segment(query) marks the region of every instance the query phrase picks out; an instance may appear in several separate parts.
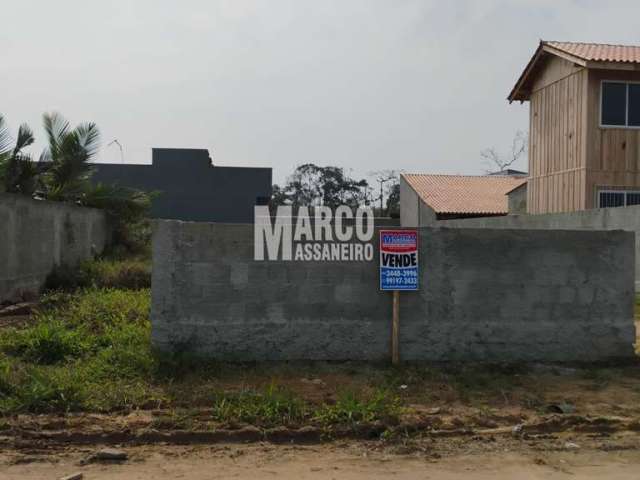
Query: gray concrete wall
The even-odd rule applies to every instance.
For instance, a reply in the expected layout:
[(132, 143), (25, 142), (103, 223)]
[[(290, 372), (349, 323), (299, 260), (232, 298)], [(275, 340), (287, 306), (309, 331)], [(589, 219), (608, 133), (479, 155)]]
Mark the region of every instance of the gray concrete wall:
[(508, 210), (509, 214), (527, 214), (527, 183), (524, 184), (508, 193)]
[(436, 225), (451, 228), (481, 228), (504, 229), (543, 229), (566, 230), (623, 230), (635, 232), (636, 260), (635, 275), (637, 288), (640, 289), (640, 206), (594, 209), (575, 212), (533, 215), (510, 215), (502, 217), (486, 217), (480, 218), (439, 221)]
[(407, 227), (415, 227), (431, 225), (437, 222), (437, 216), (434, 210), (423, 201), (420, 198), (413, 188), (408, 184), (404, 178), (400, 175), (400, 225)]
[(55, 265), (66, 264), (73, 265), (102, 251), (110, 239), (110, 231), (105, 213), (99, 210), (80, 207), (65, 203), (34, 200), (23, 195), (9, 194), (0, 194), (0, 302), (15, 301), (35, 295), (42, 287), (46, 278)]
[[(633, 356), (634, 329), (633, 320), (633, 269), (634, 255), (633, 234), (626, 232), (592, 232), (422, 228), (420, 232), (420, 292), (401, 292), (401, 355), (404, 360), (463, 361), (590, 361)], [(163, 351), (186, 350), (224, 360), (379, 360), (388, 358), (390, 339), (391, 293), (378, 291), (378, 262), (254, 262), (253, 257), (253, 226), (157, 221), (153, 241), (152, 318), (152, 342)]]

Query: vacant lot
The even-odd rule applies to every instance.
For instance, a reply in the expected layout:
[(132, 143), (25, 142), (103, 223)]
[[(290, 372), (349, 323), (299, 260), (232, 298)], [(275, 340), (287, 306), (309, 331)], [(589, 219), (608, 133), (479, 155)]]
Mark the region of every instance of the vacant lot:
[[(388, 470), (384, 459), (377, 465), (388, 474), (407, 475), (437, 459), (473, 455), (491, 456), (481, 461), (495, 470), (474, 469), (475, 478), (488, 478), (492, 471), (509, 479), (521, 461), (532, 466), (531, 472), (553, 478), (574, 464), (563, 464), (563, 454), (576, 462), (576, 471), (595, 476), (598, 470), (587, 461), (587, 452), (634, 452), (640, 448), (640, 372), (637, 365), (407, 365), (397, 368), (362, 363), (226, 364), (204, 361), (185, 354), (168, 357), (155, 355), (150, 345), (148, 260), (105, 259), (86, 265), (78, 272), (57, 272), (52, 284), (65, 288), (46, 293), (31, 314), (0, 318), (0, 442), (5, 452), (1, 460), (14, 478), (34, 478), (53, 466), (62, 473), (98, 445), (123, 445), (139, 462), (102, 470), (99, 466), (86, 466), (95, 478), (142, 476), (142, 472), (178, 472), (199, 479), (214, 457), (228, 475), (241, 475), (254, 467), (278, 474), (286, 470), (300, 473), (301, 478), (318, 476), (336, 463), (346, 463), (340, 478), (364, 478), (372, 472), (361, 464), (360, 455), (395, 459)], [(299, 458), (276, 444), (289, 442), (317, 444), (320, 450), (301, 450)], [(444, 463), (431, 471), (438, 477), (456, 474), (457, 463)], [(615, 466), (624, 478), (625, 463), (638, 460), (630, 453)], [(245, 459), (246, 449), (223, 445), (252, 442), (250, 461)], [(496, 453), (513, 452), (512, 463), (498, 463)], [(203, 460), (202, 471), (192, 470), (193, 455)], [(348, 443), (345, 452), (331, 443), (321, 447), (327, 441)], [(167, 451), (163, 444), (191, 445), (173, 450)], [(616, 463), (618, 456), (609, 453), (603, 463)]]

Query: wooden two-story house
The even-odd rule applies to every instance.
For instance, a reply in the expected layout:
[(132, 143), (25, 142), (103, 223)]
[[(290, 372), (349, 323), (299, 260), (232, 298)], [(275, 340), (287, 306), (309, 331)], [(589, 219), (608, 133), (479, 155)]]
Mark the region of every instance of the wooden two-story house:
[(586, 209), (640, 204), (640, 46), (630, 46), (542, 41), (508, 97), (509, 101), (530, 101), (529, 172), (527, 187), (527, 212), (532, 214), (575, 211)]

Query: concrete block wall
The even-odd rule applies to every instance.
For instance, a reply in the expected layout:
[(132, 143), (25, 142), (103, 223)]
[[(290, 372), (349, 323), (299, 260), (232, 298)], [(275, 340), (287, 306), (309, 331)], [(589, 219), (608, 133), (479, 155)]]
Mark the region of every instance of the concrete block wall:
[(31, 297), (37, 294), (55, 265), (74, 265), (101, 252), (110, 240), (110, 231), (105, 213), (99, 210), (80, 207), (65, 203), (34, 200), (26, 196), (14, 194), (0, 194), (0, 303), (9, 302)]
[[(634, 291), (633, 287), (634, 235), (626, 232), (592, 232), (421, 228), (420, 233), (420, 292), (401, 292), (400, 350), (403, 361), (591, 361), (633, 356), (634, 329), (633, 318)], [(391, 293), (378, 291), (378, 262), (257, 262), (253, 261), (253, 226), (167, 221), (157, 221), (153, 240), (152, 343), (164, 351), (185, 350), (223, 360), (383, 360), (389, 357), (391, 304)]]
[(540, 229), (563, 230), (623, 230), (635, 233), (635, 243), (636, 255), (635, 272), (636, 289), (640, 291), (640, 205), (625, 207), (595, 209), (573, 212), (533, 215), (511, 215), (499, 217), (487, 217), (439, 221), (435, 225), (451, 228), (480, 228), (503, 229)]

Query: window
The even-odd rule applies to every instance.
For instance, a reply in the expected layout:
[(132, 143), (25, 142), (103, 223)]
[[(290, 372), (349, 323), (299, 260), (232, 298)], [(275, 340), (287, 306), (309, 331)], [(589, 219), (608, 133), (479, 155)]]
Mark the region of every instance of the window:
[(636, 205), (640, 205), (640, 191), (609, 190), (601, 190), (598, 194), (598, 207), (601, 208), (616, 207)]
[(632, 127), (640, 127), (640, 83), (634, 83), (606, 81), (602, 82), (601, 101), (601, 126), (607, 126)]

